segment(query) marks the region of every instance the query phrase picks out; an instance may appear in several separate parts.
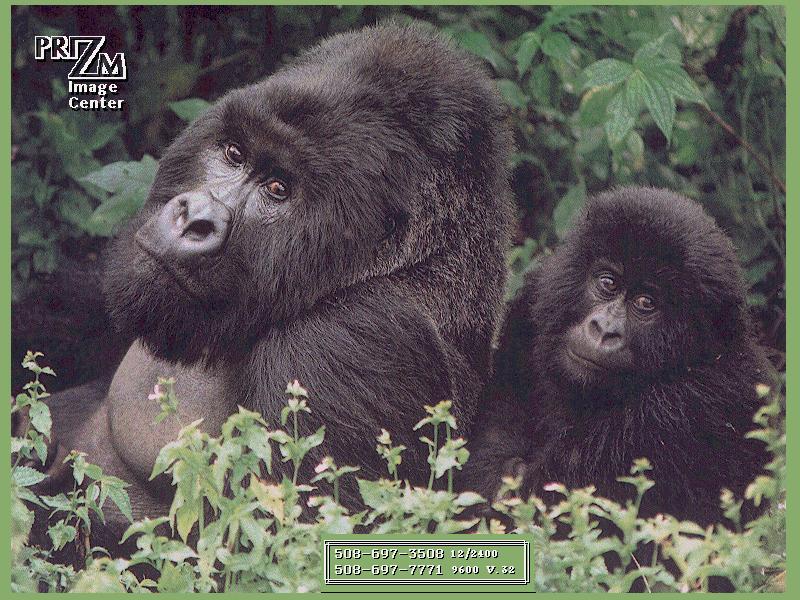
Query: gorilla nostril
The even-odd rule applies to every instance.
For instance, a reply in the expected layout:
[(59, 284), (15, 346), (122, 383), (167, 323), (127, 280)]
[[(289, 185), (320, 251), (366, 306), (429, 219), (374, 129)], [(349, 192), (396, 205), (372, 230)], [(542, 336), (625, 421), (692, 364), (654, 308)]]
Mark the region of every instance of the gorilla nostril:
[(212, 235), (217, 230), (211, 221), (203, 219), (198, 219), (189, 223), (184, 230), (182, 236), (197, 241), (201, 241)]

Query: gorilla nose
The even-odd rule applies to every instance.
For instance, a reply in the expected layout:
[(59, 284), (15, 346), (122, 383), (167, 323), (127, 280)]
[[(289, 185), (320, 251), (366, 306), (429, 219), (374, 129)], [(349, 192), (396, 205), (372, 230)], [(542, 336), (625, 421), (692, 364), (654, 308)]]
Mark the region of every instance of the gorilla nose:
[(213, 198), (210, 193), (203, 191), (194, 191), (181, 194), (173, 198), (136, 233), (137, 240), (150, 252), (162, 258), (188, 262), (216, 254), (222, 249), (227, 239), (230, 223), (230, 212), (222, 203)]
[(598, 318), (593, 318), (588, 322), (589, 334), (589, 338), (594, 341), (600, 351), (607, 352), (616, 352), (624, 347), (625, 342), (622, 330), (617, 323), (612, 321), (604, 322)]

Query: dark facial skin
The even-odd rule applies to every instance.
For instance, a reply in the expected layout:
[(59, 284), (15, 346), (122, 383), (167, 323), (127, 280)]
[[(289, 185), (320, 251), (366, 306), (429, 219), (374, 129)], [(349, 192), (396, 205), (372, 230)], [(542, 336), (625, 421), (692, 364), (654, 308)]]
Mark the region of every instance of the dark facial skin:
[(569, 377), (587, 387), (600, 386), (621, 375), (632, 371), (636, 365), (630, 339), (647, 335), (651, 329), (658, 327), (661, 314), (659, 307), (657, 286), (647, 280), (626, 280), (621, 266), (608, 263), (598, 263), (591, 271), (587, 280), (585, 293), (590, 307), (583, 320), (568, 329), (565, 335), (562, 363), (565, 371)]

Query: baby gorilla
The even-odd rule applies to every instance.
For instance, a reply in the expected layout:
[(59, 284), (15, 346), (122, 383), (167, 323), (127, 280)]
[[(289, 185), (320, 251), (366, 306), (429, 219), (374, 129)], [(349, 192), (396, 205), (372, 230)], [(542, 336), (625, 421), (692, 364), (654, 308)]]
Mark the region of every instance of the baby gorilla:
[[(375, 437), (386, 427), (397, 444), (407, 445), (400, 476), (417, 482), (427, 473), (426, 452), (412, 429), (427, 405), (451, 398), (460, 427), (468, 432), (489, 367), (491, 342), (499, 326), (505, 277), (504, 256), (513, 219), (507, 169), (512, 142), (504, 105), (489, 77), (469, 58), (442, 39), (419, 27), (388, 25), (333, 37), (264, 81), (229, 93), (186, 129), (166, 151), (145, 207), (116, 241), (107, 263), (105, 293), (111, 320), (132, 343), (113, 378), (52, 397), (55, 434), (61, 456), (72, 447), (87, 453), (89, 460), (132, 484), (129, 490), (135, 518), (166, 514), (173, 492), (168, 480), (148, 480), (159, 449), (175, 437), (180, 425), (203, 417), (203, 428), (214, 434), (239, 405), (261, 412), (271, 427), (279, 427), (287, 383), (297, 378), (309, 393), (311, 414), (300, 419), (302, 436), (326, 426), (325, 443), (308, 453), (303, 480), (308, 482), (319, 459), (330, 454), (338, 464), (361, 465), (360, 477), (373, 478), (385, 474), (385, 465), (375, 450)], [(159, 406), (148, 397), (159, 377), (175, 377), (180, 416), (154, 425)], [(93, 529), (93, 543), (112, 548), (126, 523), (113, 511), (104, 526)], [(56, 458), (47, 483), (52, 490), (72, 486)], [(340, 493), (344, 504), (359, 506), (354, 480), (348, 477)]]
[(666, 190), (633, 187), (614, 190), (590, 200), (583, 214), (559, 248), (534, 271), (511, 308), (496, 359), (496, 373), (477, 421), (488, 423), (476, 438), (463, 485), (491, 499), (497, 493), (501, 474), (523, 475), (523, 492), (544, 496), (543, 485), (554, 480), (573, 488), (594, 485), (600, 495), (622, 502), (632, 495), (632, 486), (619, 483), (616, 478), (627, 474), (635, 458), (646, 457), (652, 464), (655, 487), (646, 493), (641, 514), (668, 513), (703, 524), (722, 520), (719, 500), (722, 487), (741, 494), (767, 461), (762, 443), (744, 438), (759, 404), (755, 385), (769, 380), (767, 365), (753, 338), (746, 311), (745, 290), (732, 243), (697, 203)]

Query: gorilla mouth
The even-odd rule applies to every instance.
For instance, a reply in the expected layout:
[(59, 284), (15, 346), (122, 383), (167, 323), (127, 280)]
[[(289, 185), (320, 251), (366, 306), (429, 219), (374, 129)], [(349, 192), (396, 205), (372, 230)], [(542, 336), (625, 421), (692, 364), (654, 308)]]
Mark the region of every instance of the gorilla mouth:
[(163, 258), (135, 235), (135, 243), (141, 249), (148, 259), (154, 263), (189, 297), (193, 300), (204, 306), (206, 305), (206, 301), (194, 290), (192, 290), (190, 285), (187, 285), (187, 278), (178, 273), (173, 267), (165, 262)]
[(569, 358), (574, 361), (580, 364), (588, 367), (594, 370), (607, 371), (607, 367), (604, 366), (598, 363), (593, 360), (586, 357), (578, 354), (569, 347), (566, 352)]

